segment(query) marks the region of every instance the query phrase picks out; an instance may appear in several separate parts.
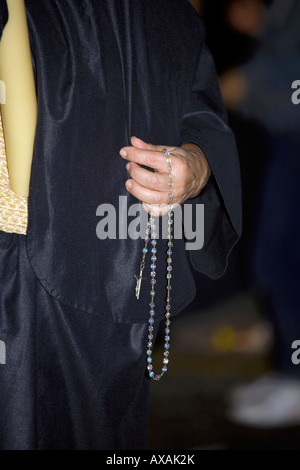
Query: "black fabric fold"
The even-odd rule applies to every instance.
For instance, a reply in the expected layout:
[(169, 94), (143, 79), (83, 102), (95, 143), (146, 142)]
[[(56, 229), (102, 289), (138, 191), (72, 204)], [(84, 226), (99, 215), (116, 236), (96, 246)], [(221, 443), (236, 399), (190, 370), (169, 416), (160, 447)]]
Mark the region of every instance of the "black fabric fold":
[(0, 0), (0, 39), (1, 39), (3, 31), (8, 19), (8, 11), (7, 7), (6, 0)]

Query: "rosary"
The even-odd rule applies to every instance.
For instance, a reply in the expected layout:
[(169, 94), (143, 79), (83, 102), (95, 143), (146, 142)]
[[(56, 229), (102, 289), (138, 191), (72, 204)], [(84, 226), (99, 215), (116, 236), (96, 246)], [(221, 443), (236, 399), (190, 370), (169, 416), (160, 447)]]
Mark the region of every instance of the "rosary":
[(173, 238), (172, 234), (173, 214), (173, 186), (172, 163), (169, 150), (163, 150), (166, 157), (168, 173), (168, 195), (169, 199), (168, 210), (167, 239), (167, 272), (166, 276), (167, 280), (166, 292), (165, 319), (165, 340), (163, 358), (163, 365), (160, 374), (155, 374), (153, 370), (152, 360), (153, 338), (153, 329), (155, 310), (155, 296), (157, 248), (157, 236), (154, 216), (153, 215), (153, 207), (152, 205), (148, 220), (145, 241), (145, 245), (142, 251), (142, 258), (139, 275), (135, 275), (137, 282), (135, 291), (137, 300), (139, 299), (141, 284), (143, 277), (143, 272), (145, 265), (145, 261), (149, 243), (150, 242), (152, 246), (151, 251), (151, 278), (150, 305), (150, 314), (148, 330), (147, 356), (147, 367), (150, 378), (158, 382), (167, 370), (170, 344), (170, 309), (170, 301), (172, 261), (171, 255), (172, 255)]

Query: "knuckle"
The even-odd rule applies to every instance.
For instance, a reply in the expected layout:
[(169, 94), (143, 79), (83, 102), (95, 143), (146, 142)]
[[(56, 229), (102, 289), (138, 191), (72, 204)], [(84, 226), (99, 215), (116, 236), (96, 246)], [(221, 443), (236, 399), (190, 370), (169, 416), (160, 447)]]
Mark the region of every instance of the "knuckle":
[(149, 187), (154, 187), (154, 188), (158, 186), (159, 185), (159, 181), (157, 176), (155, 175), (151, 175), (147, 177), (147, 181), (146, 182)]
[(157, 163), (157, 157), (153, 154), (151, 153), (147, 156), (146, 161), (148, 166), (152, 167), (156, 167)]

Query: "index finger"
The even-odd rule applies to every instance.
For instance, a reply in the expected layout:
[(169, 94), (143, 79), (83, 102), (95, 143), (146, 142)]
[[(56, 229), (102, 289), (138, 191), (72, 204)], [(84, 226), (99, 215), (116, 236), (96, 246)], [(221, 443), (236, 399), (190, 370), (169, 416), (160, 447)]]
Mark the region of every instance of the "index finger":
[(143, 149), (139, 149), (135, 147), (131, 146), (129, 147), (123, 147), (120, 152), (120, 155), (125, 159), (132, 162), (149, 167), (158, 171), (166, 172), (167, 168), (166, 163), (166, 158), (163, 152), (163, 146), (161, 150), (157, 150), (149, 149), (151, 150)]

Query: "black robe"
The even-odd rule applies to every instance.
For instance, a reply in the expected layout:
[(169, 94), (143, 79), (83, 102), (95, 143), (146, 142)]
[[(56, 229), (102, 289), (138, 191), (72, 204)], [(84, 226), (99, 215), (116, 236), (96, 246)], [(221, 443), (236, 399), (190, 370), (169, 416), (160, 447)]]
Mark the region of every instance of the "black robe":
[[(0, 272), (1, 292), (0, 339), (7, 348), (7, 363), (0, 366), (0, 448), (5, 449), (136, 449), (143, 446), (147, 419), (147, 397), (150, 382), (145, 376), (147, 329), (150, 294), (150, 263), (148, 259), (140, 300), (136, 301), (134, 273), (138, 275), (144, 241), (121, 238), (101, 240), (96, 236), (97, 206), (108, 203), (118, 209), (120, 196), (128, 196), (127, 206), (137, 202), (125, 189), (127, 174), (124, 161), (118, 153), (122, 146), (130, 145), (130, 136), (134, 135), (154, 144), (178, 146), (185, 142), (194, 142), (202, 148), (208, 158), (213, 174), (208, 185), (196, 199), (187, 201), (195, 209), (197, 204), (205, 205), (205, 236), (202, 250), (185, 251), (185, 239), (174, 240), (171, 305), (171, 315), (176, 314), (192, 300), (195, 290), (191, 266), (213, 278), (221, 276), (226, 267), (228, 256), (241, 233), (241, 207), (239, 168), (234, 137), (228, 127), (213, 62), (204, 44), (204, 29), (201, 21), (186, 0), (25, 0), (27, 11), (38, 102), (38, 116), (30, 184), (28, 233), (26, 237), (0, 233)], [(156, 296), (158, 309), (156, 319), (164, 315), (166, 240), (158, 242)], [(0, 35), (7, 20), (6, 1), (0, 0)], [(118, 214), (117, 232), (126, 214)]]
[[(128, 196), (128, 206), (137, 201), (127, 193), (124, 185), (127, 178), (125, 163), (118, 153), (121, 147), (130, 145), (130, 136), (135, 135), (150, 143), (177, 146), (185, 142), (194, 142), (202, 148), (208, 158), (214, 176), (199, 197), (187, 203), (205, 204), (205, 241), (202, 250), (185, 252), (183, 240), (174, 240), (172, 313), (176, 314), (194, 298), (195, 288), (189, 265), (213, 278), (219, 277), (225, 270), (229, 253), (241, 233), (241, 214), (239, 168), (234, 138), (226, 122), (226, 116), (212, 59), (204, 44), (204, 29), (201, 21), (186, 0), (153, 0), (149, 2), (134, 0), (25, 0), (27, 11), (38, 101), (38, 116), (30, 186), (27, 249), (31, 264), (41, 284), (56, 299), (79, 310), (119, 322), (143, 322), (148, 318), (149, 288), (143, 288), (139, 302), (135, 297), (135, 277), (139, 269), (144, 240), (116, 239), (99, 240), (96, 235), (97, 218), (96, 211), (100, 204), (106, 203), (118, 208), (119, 196)], [(159, 298), (164, 298), (165, 278), (165, 241), (160, 240), (158, 247), (157, 288)], [(5, 24), (5, 2), (1, 0), (1, 25)]]

